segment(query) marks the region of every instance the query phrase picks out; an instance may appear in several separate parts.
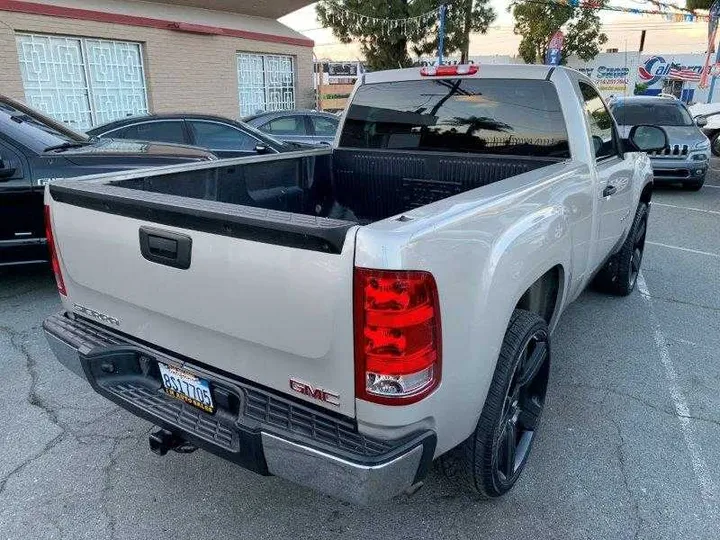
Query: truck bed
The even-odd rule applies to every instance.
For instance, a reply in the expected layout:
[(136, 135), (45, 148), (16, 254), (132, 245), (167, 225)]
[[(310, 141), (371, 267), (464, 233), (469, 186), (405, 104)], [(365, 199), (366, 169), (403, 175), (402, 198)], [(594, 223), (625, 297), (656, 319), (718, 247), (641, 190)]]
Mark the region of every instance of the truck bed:
[(51, 193), (55, 199), (150, 221), (272, 243), (338, 253), (346, 232), (352, 225), (372, 223), (448, 197), (558, 162), (560, 159), (402, 151), (337, 149), (332, 150), (314, 150), (278, 155), (227, 160), (190, 167), (174, 167), (110, 177), (105, 181), (52, 186)]

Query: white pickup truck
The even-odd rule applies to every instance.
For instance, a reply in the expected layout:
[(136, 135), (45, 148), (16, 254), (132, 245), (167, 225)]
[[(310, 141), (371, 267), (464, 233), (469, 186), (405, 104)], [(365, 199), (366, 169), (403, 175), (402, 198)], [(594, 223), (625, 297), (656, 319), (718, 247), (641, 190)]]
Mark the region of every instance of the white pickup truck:
[(624, 296), (633, 290), (643, 251), (653, 175), (645, 152), (664, 148), (668, 139), (660, 127), (637, 126), (621, 141), (613, 119), (589, 79), (570, 69), (539, 66), (473, 66), (397, 70), (365, 74), (357, 83), (333, 148), (108, 174), (50, 184), (46, 192), (47, 235), (64, 312), (44, 321), (47, 338), (58, 359), (104, 396), (159, 427), (150, 436), (150, 447), (159, 454), (203, 448), (260, 474), (279, 476), (347, 500), (365, 504), (417, 488), (434, 461), (480, 496), (499, 497), (514, 485), (527, 461), (545, 401), (550, 361), (550, 336), (562, 312), (594, 278), (606, 291)]

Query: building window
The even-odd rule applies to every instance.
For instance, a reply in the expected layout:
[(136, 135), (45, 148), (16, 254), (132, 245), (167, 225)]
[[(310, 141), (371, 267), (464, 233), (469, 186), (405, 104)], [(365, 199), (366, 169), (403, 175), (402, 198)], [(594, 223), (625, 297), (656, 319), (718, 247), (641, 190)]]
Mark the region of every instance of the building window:
[(288, 56), (239, 53), (237, 57), (238, 81), (240, 109), (241, 117), (267, 111), (290, 110), (295, 108), (295, 90), (293, 58)]
[(120, 118), (148, 112), (146, 87), (141, 47), (139, 43), (83, 38), (27, 34), (17, 34), (17, 41), (19, 59), (26, 99), (29, 105), (74, 128), (81, 130)]

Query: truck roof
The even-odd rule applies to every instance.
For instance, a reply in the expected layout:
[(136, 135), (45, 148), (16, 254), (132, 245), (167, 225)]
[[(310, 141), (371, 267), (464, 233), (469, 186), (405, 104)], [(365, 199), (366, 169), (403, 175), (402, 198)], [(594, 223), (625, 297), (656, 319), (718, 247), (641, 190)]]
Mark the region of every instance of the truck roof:
[[(484, 64), (475, 64), (479, 68), (477, 74), (473, 75), (465, 75), (462, 77), (477, 77), (496, 78), (519, 79), (547, 79), (553, 68), (552, 66), (542, 65), (514, 64)], [(421, 67), (414, 67), (410, 68), (371, 72), (364, 74), (364, 84), (410, 80), (432, 79), (434, 77), (429, 77), (421, 75)], [(566, 67), (556, 66), (555, 69), (571, 71), (576, 71)]]

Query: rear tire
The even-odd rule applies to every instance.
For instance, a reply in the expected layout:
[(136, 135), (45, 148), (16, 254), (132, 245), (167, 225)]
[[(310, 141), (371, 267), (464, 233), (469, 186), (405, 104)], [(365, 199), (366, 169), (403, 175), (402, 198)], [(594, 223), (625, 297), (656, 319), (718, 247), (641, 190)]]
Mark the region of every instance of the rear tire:
[(456, 481), (469, 492), (481, 498), (495, 498), (503, 495), (514, 486), (526, 465), (537, 430), (544, 405), (549, 375), (550, 355), (550, 344), (547, 324), (539, 315), (524, 310), (515, 310), (508, 326), (493, 377), (479, 421), (473, 434), (463, 443), (440, 458), (439, 467), (447, 477)]
[(625, 241), (619, 251), (611, 257), (595, 279), (594, 285), (602, 291), (619, 296), (627, 296), (634, 290), (641, 265), (644, 249), (648, 215), (648, 205), (642, 201), (638, 206), (632, 226)]

